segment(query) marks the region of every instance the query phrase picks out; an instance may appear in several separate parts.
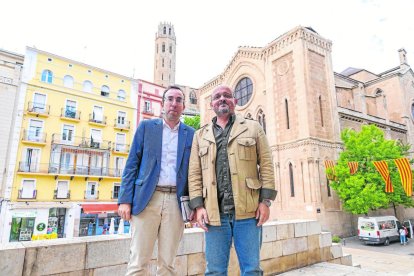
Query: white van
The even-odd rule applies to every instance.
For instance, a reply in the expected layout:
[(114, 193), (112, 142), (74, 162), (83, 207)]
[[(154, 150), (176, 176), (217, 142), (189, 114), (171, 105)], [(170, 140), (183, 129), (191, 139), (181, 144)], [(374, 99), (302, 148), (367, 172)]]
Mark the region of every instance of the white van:
[(395, 216), (380, 216), (378, 217), (358, 217), (358, 239), (367, 244), (381, 244), (388, 245), (392, 241), (399, 241), (399, 234), (398, 230), (402, 226)]

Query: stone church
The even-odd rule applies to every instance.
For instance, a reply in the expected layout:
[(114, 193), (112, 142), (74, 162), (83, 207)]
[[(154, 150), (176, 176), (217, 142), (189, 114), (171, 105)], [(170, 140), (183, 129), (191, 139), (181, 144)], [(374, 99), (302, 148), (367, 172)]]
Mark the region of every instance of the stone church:
[[(293, 219), (306, 218), (320, 220), (323, 229), (339, 235), (348, 235), (356, 232), (355, 217), (344, 212), (340, 202), (334, 191), (328, 186), (323, 160), (336, 160), (343, 147), (340, 138), (340, 132), (346, 128), (360, 129), (362, 124), (374, 124), (383, 129), (387, 139), (398, 139), (404, 143), (414, 144), (414, 74), (407, 62), (406, 51), (402, 49), (398, 50), (399, 66), (378, 74), (363, 69), (349, 68), (341, 73), (334, 72), (332, 65), (332, 42), (320, 35), (312, 28), (299, 26), (287, 32), (263, 47), (240, 47), (222, 72), (199, 88), (199, 100), (202, 125), (210, 121), (214, 114), (209, 105), (211, 92), (221, 83), (233, 87), (238, 103), (236, 112), (246, 117), (259, 121), (265, 130), (272, 150), (278, 195), (272, 207), (272, 219)], [(414, 210), (401, 208), (397, 210), (398, 218), (414, 217)], [(390, 209), (381, 213), (394, 214)]]

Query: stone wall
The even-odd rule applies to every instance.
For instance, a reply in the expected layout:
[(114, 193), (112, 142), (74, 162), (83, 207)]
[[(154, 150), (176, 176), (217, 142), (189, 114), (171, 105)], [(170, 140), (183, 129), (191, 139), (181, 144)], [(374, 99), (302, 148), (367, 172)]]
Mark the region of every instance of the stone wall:
[[(129, 252), (130, 237), (126, 235), (106, 235), (104, 236), (86, 237), (67, 239), (13, 243), (0, 247), (0, 270), (3, 275), (59, 275), (63, 276), (92, 275), (107, 276), (125, 275)], [(341, 244), (332, 244), (332, 235), (328, 232), (322, 232), (319, 222), (308, 220), (297, 220), (293, 221), (276, 221), (267, 223), (263, 228), (263, 243), (261, 253), (261, 264), (267, 276), (325, 261), (339, 264), (352, 265), (352, 260), (350, 255), (343, 256)], [(197, 228), (187, 229), (180, 244), (176, 264), (178, 275), (204, 275), (205, 266), (204, 253), (204, 232)], [(232, 248), (229, 269), (229, 275), (240, 275), (234, 248)], [(156, 267), (156, 255), (157, 249), (156, 247), (150, 265), (151, 275), (155, 275)]]

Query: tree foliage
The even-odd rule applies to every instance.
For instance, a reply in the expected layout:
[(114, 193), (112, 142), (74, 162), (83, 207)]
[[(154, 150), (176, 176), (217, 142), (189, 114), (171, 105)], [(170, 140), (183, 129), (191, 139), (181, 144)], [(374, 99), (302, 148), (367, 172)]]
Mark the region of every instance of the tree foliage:
[[(401, 205), (406, 207), (410, 207), (414, 206), (414, 202), (411, 198), (406, 196), (402, 186), (399, 173), (395, 164), (394, 159), (405, 157), (409, 148), (394, 140), (385, 140), (383, 131), (373, 125), (364, 125), (360, 132), (347, 129), (341, 133), (341, 138), (344, 143), (344, 151), (340, 153), (338, 162), (334, 169), (336, 177), (335, 181), (330, 182), (331, 187), (335, 190), (343, 203), (344, 210), (354, 214), (368, 214), (369, 211)], [(380, 174), (371, 161), (381, 161), (386, 159), (393, 186), (395, 192), (389, 193), (385, 193), (385, 183)], [(352, 176), (347, 163), (351, 161), (358, 161), (359, 165), (357, 172)]]
[(192, 127), (196, 130), (198, 130), (200, 127), (200, 115), (195, 115), (197, 116), (185, 116), (184, 119), (184, 123), (187, 125)]

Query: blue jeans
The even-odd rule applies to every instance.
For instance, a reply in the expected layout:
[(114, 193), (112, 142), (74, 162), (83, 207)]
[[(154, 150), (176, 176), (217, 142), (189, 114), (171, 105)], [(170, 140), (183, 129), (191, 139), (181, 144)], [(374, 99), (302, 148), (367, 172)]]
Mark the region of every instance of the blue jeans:
[(235, 249), (237, 254), (241, 272), (241, 276), (254, 275), (263, 275), (263, 271), (260, 267), (260, 251), (262, 239), (262, 227), (256, 227), (257, 221), (255, 218), (236, 220), (234, 214), (220, 214), (221, 226), (215, 226), (207, 225), (209, 232), (205, 232), (206, 246), (205, 252), (207, 265), (205, 275), (227, 275), (231, 244), (233, 239)]

